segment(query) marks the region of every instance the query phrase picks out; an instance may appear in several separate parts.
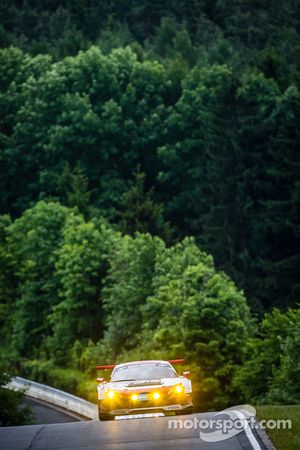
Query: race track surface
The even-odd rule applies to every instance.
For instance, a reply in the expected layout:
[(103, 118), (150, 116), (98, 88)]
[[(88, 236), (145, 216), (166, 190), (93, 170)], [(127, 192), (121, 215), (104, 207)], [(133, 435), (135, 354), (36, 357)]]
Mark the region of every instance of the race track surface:
[(33, 399), (29, 398), (25, 398), (23, 404), (30, 406), (33, 413), (34, 419), (34, 424), (45, 424), (66, 423), (80, 421), (73, 415), (71, 415), (66, 412), (50, 406), (43, 402)]
[[(46, 425), (38, 425), (19, 427), (8, 427), (0, 429), (0, 450), (7, 450), (125, 450), (168, 450), (246, 450), (265, 450), (257, 436), (248, 437), (244, 431), (228, 439), (213, 443), (200, 439), (198, 427), (190, 429), (184, 428), (170, 429), (169, 419), (193, 420), (196, 416), (199, 420), (213, 418), (213, 412), (186, 416), (147, 418), (139, 418), (127, 420), (117, 420), (110, 422), (87, 421), (71, 423), (65, 423)], [(205, 430), (209, 433), (214, 430)]]

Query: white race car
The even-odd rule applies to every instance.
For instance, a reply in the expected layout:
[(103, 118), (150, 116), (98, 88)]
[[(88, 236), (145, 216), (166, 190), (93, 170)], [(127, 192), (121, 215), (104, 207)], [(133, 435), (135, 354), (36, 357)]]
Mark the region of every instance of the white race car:
[(189, 372), (183, 372), (183, 375), (178, 375), (175, 370), (172, 364), (183, 364), (185, 360), (171, 360), (167, 361), (159, 360), (146, 360), (144, 361), (137, 361), (114, 365), (96, 366), (96, 370), (112, 370), (110, 379), (107, 381), (103, 378), (96, 378), (99, 383), (97, 387), (99, 416), (99, 420), (113, 420), (115, 416), (134, 415), (154, 413), (163, 413), (164, 415), (177, 414), (185, 414), (193, 412), (192, 393), (192, 384), (189, 378)]

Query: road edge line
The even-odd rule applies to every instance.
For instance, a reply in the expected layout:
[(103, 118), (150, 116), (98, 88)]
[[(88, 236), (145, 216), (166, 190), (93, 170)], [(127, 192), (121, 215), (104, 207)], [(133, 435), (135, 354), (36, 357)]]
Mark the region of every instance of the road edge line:
[[(253, 449), (254, 450), (263, 450), (254, 435), (250, 427), (248, 425), (244, 430), (245, 433)], [(246, 416), (240, 411), (236, 410), (232, 410), (237, 416), (240, 420), (244, 421), (247, 420)]]
[(263, 443), (266, 449), (267, 450), (276, 450), (276, 449), (273, 443), (270, 438), (265, 429), (262, 429), (259, 425), (259, 421), (257, 420), (256, 422), (257, 426), (256, 430), (258, 435), (260, 439)]

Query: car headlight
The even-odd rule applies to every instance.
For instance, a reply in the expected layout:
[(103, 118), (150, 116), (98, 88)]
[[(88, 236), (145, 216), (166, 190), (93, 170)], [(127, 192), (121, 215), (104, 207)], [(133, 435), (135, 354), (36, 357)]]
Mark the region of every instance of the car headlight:
[(158, 392), (154, 392), (153, 394), (153, 398), (154, 400), (158, 400), (160, 397), (160, 393)]
[(107, 398), (112, 399), (115, 397), (115, 391), (111, 390), (107, 391), (106, 394)]
[(176, 394), (179, 395), (184, 393), (184, 388), (182, 384), (180, 384), (173, 386), (170, 390), (170, 391), (172, 394)]
[(133, 401), (137, 401), (138, 399), (138, 395), (137, 394), (133, 394), (131, 397), (132, 402)]

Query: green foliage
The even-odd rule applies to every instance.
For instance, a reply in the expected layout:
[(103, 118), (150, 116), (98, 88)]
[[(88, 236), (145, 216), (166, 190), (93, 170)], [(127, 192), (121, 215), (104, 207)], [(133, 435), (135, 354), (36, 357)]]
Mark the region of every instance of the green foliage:
[(109, 54), (114, 48), (118, 48), (126, 46), (134, 43), (134, 39), (129, 29), (128, 25), (123, 23), (119, 21), (113, 20), (110, 16), (105, 27), (101, 31), (100, 36), (98, 40), (99, 46), (104, 54)]
[(135, 179), (134, 183), (123, 196), (121, 203), (122, 210), (118, 212), (120, 218), (119, 227), (123, 233), (132, 235), (136, 232), (144, 233), (148, 232), (153, 235), (157, 235), (166, 241), (170, 241), (171, 237), (171, 229), (168, 223), (164, 222), (163, 215), (163, 208), (161, 204), (155, 204), (152, 199), (153, 197), (153, 188), (149, 191), (145, 193), (145, 174), (139, 171), (139, 167), (134, 174)]
[[(217, 268), (224, 270), (244, 290), (253, 308), (260, 312), (274, 304), (294, 306), (298, 298), (299, 260), (298, 178), (299, 166), (298, 157), (299, 135), (297, 121), (299, 114), (299, 91), (295, 85), (289, 86), (292, 78), (284, 81), (276, 45), (255, 51), (255, 60), (266, 76), (256, 71), (251, 58), (245, 63), (239, 55), (237, 48), (222, 35), (217, 35), (211, 43), (198, 48), (192, 36), (192, 26), (178, 25), (176, 19), (166, 15), (153, 37), (149, 38), (143, 49), (140, 43), (104, 54), (95, 46), (54, 63), (45, 54), (31, 57), (14, 48), (5, 48), (0, 53), (1, 116), (0, 125), (0, 163), (3, 168), (1, 206), (3, 213), (19, 214), (40, 199), (55, 199), (67, 206), (76, 206), (85, 217), (104, 216), (125, 232), (148, 231), (170, 241), (169, 221), (176, 238), (194, 234), (201, 247), (214, 256)], [(144, 185), (132, 176), (137, 166), (145, 178)], [(280, 282), (287, 277), (291, 283)], [(279, 275), (284, 270), (285, 278)]]
[(63, 245), (57, 252), (57, 259), (55, 265), (55, 274), (61, 287), (59, 291), (60, 302), (54, 307), (49, 318), (53, 332), (53, 337), (49, 339), (48, 345), (57, 362), (62, 363), (67, 363), (70, 356), (68, 351), (76, 339), (82, 342), (87, 342), (89, 338), (95, 342), (100, 339), (103, 333), (104, 321), (103, 317), (101, 288), (107, 271), (109, 254), (118, 238), (105, 224), (96, 224), (92, 222), (85, 223), (81, 216), (75, 215), (70, 215), (63, 231)]
[(284, 433), (279, 429), (269, 430), (268, 434), (274, 446), (279, 450), (296, 450), (299, 444), (300, 434), (300, 405), (276, 406), (264, 405), (256, 407), (257, 415), (258, 420), (276, 420), (290, 420), (293, 426), (289, 428), (291, 429), (286, 429)]
[[(8, 182), (12, 182), (15, 199), (10, 198), (13, 204), (13, 209), (19, 211), (38, 198), (58, 197), (67, 204), (78, 202), (82, 209), (82, 202), (90, 200), (82, 194), (80, 199), (68, 198), (68, 194), (62, 191), (62, 183), (66, 182), (66, 168), (70, 167), (71, 174), (87, 177), (86, 184), (96, 206), (101, 207), (108, 215), (113, 214), (113, 208), (119, 201), (134, 166), (140, 161), (142, 170), (146, 170), (152, 177), (156, 162), (155, 149), (161, 135), (160, 121), (164, 117), (169, 83), (163, 67), (159, 63), (139, 62), (134, 52), (128, 48), (113, 51), (110, 55), (104, 56), (95, 46), (84, 53), (80, 53), (76, 58), (68, 58), (54, 65), (37, 80), (30, 78), (22, 84), (22, 102), (16, 116), (17, 122), (5, 150), (5, 162), (8, 167)], [(66, 187), (73, 190), (75, 180), (73, 175), (72, 185)], [(29, 191), (24, 186), (32, 185)]]
[(165, 256), (167, 263), (173, 266), (163, 276), (157, 265), (159, 275), (156, 290), (153, 297), (149, 299), (147, 316), (152, 328), (154, 319), (158, 320), (153, 337), (153, 342), (156, 350), (168, 348), (174, 358), (178, 353), (186, 356), (194, 370), (195, 382), (195, 402), (197, 407), (214, 408), (221, 407), (233, 400), (235, 394), (231, 380), (237, 366), (241, 364), (244, 359), (245, 347), (249, 334), (249, 313), (244, 297), (228, 279), (225, 275), (215, 273), (211, 258), (200, 252), (193, 242), (185, 241), (173, 249), (167, 250)]
[[(291, 85), (278, 100), (275, 116), (276, 130), (271, 141), (271, 161), (266, 169), (269, 185), (267, 199), (262, 199), (262, 203), (265, 210), (265, 228), (266, 256), (263, 261), (262, 268), (263, 274), (262, 278), (263, 284), (272, 299), (270, 303), (279, 307), (283, 305), (297, 305), (300, 291), (299, 276), (300, 259), (298, 251), (300, 243), (300, 219), (299, 163), (299, 127), (295, 126), (300, 114), (300, 95), (298, 89)], [(280, 188), (275, 192), (271, 189), (274, 184)], [(291, 297), (296, 300), (291, 302)]]
[(8, 239), (9, 251), (14, 255), (18, 286), (17, 295), (10, 300), (13, 304), (13, 328), (12, 337), (15, 349), (24, 356), (35, 353), (43, 344), (43, 340), (49, 332), (47, 317), (53, 306), (57, 301), (57, 281), (54, 275), (55, 263), (57, 259), (57, 251), (62, 243), (62, 229), (70, 211), (66, 208), (57, 203), (51, 203), (39, 202), (35, 207), (26, 211), (23, 216), (10, 225), (8, 229)]
[[(187, 355), (196, 377), (195, 385), (197, 402), (214, 409), (236, 399), (283, 402), (300, 401), (297, 386), (298, 364), (292, 365), (292, 355), (298, 355), (297, 311), (269, 313), (258, 327), (259, 335), (251, 336), (256, 331), (240, 288), (244, 291), (252, 309), (261, 315), (275, 306), (279, 308), (296, 307), (300, 292), (299, 155), (300, 77), (299, 2), (199, 1), (90, 2), (77, 1), (53, 2), (12, 0), (0, 3), (0, 192), (0, 315), (2, 350), (10, 358), (17, 357), (22, 371), (40, 379), (51, 369), (50, 381), (75, 392), (89, 390), (92, 363), (103, 360), (165, 356), (166, 346), (172, 356)], [(75, 380), (79, 369), (88, 373), (78, 384)], [(274, 350), (263, 351), (270, 344)]]
[(76, 207), (79, 212), (87, 216), (89, 211), (88, 207), (90, 202), (91, 193), (88, 189), (88, 179), (84, 173), (80, 166), (76, 166), (73, 171), (67, 163), (63, 169), (62, 173), (57, 176), (57, 188), (60, 198), (65, 205), (71, 207)]
[(269, 404), (290, 404), (299, 403), (300, 397), (299, 385), (300, 355), (299, 337), (300, 313), (299, 309), (290, 309), (285, 314), (274, 308), (272, 313), (266, 314), (264, 319), (259, 326), (259, 334), (248, 343), (248, 357), (244, 367), (240, 368), (235, 382), (244, 396), (244, 400), (255, 402)]
[(2, 350), (12, 365), (16, 359), (18, 368), (26, 376), (94, 400), (94, 365), (100, 362), (124, 361), (133, 359), (185, 357), (193, 375), (195, 406), (201, 409), (217, 409), (239, 401), (288, 403), (299, 401), (298, 383), (299, 371), (299, 310), (291, 310), (286, 313), (276, 310), (266, 315), (257, 332), (244, 296), (224, 272), (216, 271), (212, 257), (198, 247), (194, 238), (189, 238), (168, 247), (162, 239), (145, 232), (122, 236), (102, 219), (85, 220), (77, 211), (53, 202), (40, 201), (34, 208), (26, 210), (21, 217), (13, 221), (6, 216), (2, 216), (0, 229)]
[(178, 24), (174, 18), (170, 17), (163, 17), (159, 26), (156, 30), (156, 32), (152, 40), (146, 44), (146, 48), (148, 49), (149, 53), (155, 55), (155, 57), (164, 60), (180, 58), (186, 63), (189, 68), (196, 64), (199, 52), (197, 48), (193, 46), (190, 35), (186, 27)]
[(0, 216), (0, 315), (1, 337), (3, 338), (8, 331), (11, 324), (9, 322), (8, 317), (11, 317), (13, 308), (12, 307), (13, 299), (16, 293), (16, 278), (14, 272), (15, 267), (13, 254), (9, 250), (7, 242), (8, 227), (11, 223), (10, 216)]
[(143, 324), (142, 319), (142, 307), (148, 297), (152, 292), (152, 280), (155, 268), (155, 264), (156, 254), (165, 243), (157, 237), (153, 237), (148, 234), (137, 234), (135, 238), (128, 236), (124, 236), (112, 255), (110, 262), (110, 270), (104, 286), (104, 295), (105, 307), (107, 314), (107, 329), (106, 338), (109, 342), (109, 346), (113, 358), (117, 357), (121, 348), (131, 348), (136, 346), (137, 342), (137, 335), (141, 330)]
[[(267, 79), (262, 75), (250, 74), (238, 81), (228, 66), (213, 66), (194, 69), (183, 83), (183, 92), (167, 122), (169, 143), (157, 149), (164, 169), (158, 175), (163, 188), (163, 200), (169, 220), (178, 226), (181, 234), (192, 232), (202, 247), (213, 254), (217, 265), (231, 275), (245, 290), (254, 308), (268, 307), (276, 302), (279, 306), (296, 304), (298, 291), (296, 279), (299, 275), (297, 260), (299, 244), (297, 204), (298, 200), (296, 174), (299, 170), (298, 157), (294, 150), (299, 137), (294, 121), (298, 114), (298, 90), (293, 86), (281, 95), (274, 80)], [(292, 291), (280, 274), (283, 269), (292, 281)]]
[[(126, 237), (126, 253), (120, 248), (117, 261), (113, 261), (106, 301), (109, 313), (108, 320), (109, 327), (105, 339), (114, 356), (121, 360), (147, 358), (171, 358), (183, 354), (194, 368), (196, 393), (194, 399), (197, 407), (206, 408), (222, 407), (238, 395), (231, 382), (233, 376), (237, 368), (244, 360), (247, 340), (250, 332), (249, 311), (243, 296), (225, 275), (216, 273), (211, 257), (200, 251), (192, 239), (187, 239), (173, 247), (167, 248), (159, 241), (152, 240), (146, 235), (137, 235), (135, 241)], [(139, 267), (145, 270), (141, 273)]]
[(57, 388), (74, 394), (83, 396), (83, 391), (80, 392), (80, 384), (86, 382), (85, 374), (81, 371), (71, 368), (61, 368), (54, 365), (52, 361), (39, 359), (25, 361), (23, 370), (25, 371), (26, 375), (29, 379), (33, 379), (44, 384), (55, 386)]
[(22, 404), (24, 397), (24, 393), (11, 390), (4, 387), (10, 380), (10, 376), (6, 372), (5, 366), (1, 362), (0, 377), (0, 426), (7, 426), (26, 425), (30, 424), (33, 418), (30, 408), (23, 405)]

